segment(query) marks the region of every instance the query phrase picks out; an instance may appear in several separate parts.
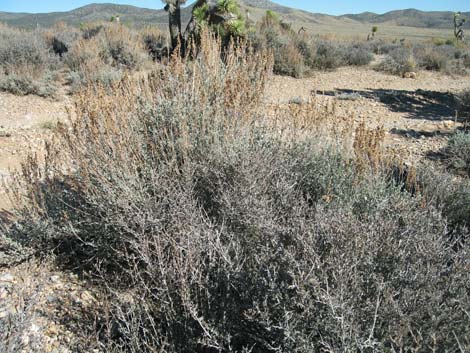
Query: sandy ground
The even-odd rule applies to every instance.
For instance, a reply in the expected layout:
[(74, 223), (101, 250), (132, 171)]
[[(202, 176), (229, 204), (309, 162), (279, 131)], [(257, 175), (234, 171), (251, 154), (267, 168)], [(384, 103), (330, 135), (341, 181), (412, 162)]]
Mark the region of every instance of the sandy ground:
[[(0, 178), (2, 183), (7, 182), (12, 172), (20, 167), (21, 162), (29, 152), (42, 153), (44, 149), (44, 142), (47, 137), (51, 135), (53, 126), (59, 121), (66, 119), (68, 115), (66, 109), (70, 104), (70, 99), (67, 97), (63, 97), (56, 101), (35, 96), (16, 96), (11, 94), (0, 92)], [(9, 205), (4, 188), (0, 186), (0, 209)]]
[(454, 76), (433, 72), (419, 72), (416, 79), (407, 79), (375, 71), (370, 68), (361, 68), (345, 67), (332, 72), (317, 72), (310, 78), (298, 79), (275, 76), (269, 83), (265, 100), (269, 103), (286, 103), (290, 101), (304, 101), (314, 94), (322, 101), (336, 101), (337, 114), (355, 122), (364, 121), (370, 126), (384, 126), (386, 133), (386, 144), (403, 152), (402, 159), (411, 163), (415, 163), (430, 151), (436, 151), (445, 145), (448, 135), (461, 125), (456, 116), (457, 107), (452, 94), (470, 87), (469, 77)]

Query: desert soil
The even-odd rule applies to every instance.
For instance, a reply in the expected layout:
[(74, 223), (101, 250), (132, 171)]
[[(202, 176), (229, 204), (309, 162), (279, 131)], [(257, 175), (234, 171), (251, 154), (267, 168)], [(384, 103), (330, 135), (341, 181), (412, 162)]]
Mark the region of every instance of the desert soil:
[[(335, 101), (338, 115), (357, 122), (364, 121), (371, 126), (383, 125), (386, 131), (386, 145), (401, 147), (403, 158), (411, 163), (416, 163), (430, 151), (437, 151), (445, 145), (447, 138), (460, 124), (455, 118), (456, 107), (451, 94), (470, 86), (468, 77), (451, 76), (439, 73), (419, 72), (417, 79), (405, 79), (373, 71), (369, 68), (356, 68), (346, 67), (333, 72), (319, 72), (309, 78), (297, 79), (275, 76), (270, 79), (264, 99), (267, 104), (281, 104), (305, 101), (316, 95), (316, 99), (326, 104)], [(21, 315), (25, 318), (20, 327), (11, 328), (20, 332), (18, 346), (23, 347), (25, 352), (35, 344), (39, 345), (39, 350), (46, 352), (70, 352), (67, 348), (77, 337), (79, 327), (77, 323), (86, 307), (93, 304), (93, 296), (77, 278), (60, 272), (53, 268), (38, 265), (32, 262), (4, 269), (0, 266), (0, 320), (11, 315)], [(52, 135), (54, 123), (68, 119), (67, 109), (72, 106), (72, 98), (64, 96), (58, 100), (50, 100), (32, 96), (20, 97), (0, 92), (0, 178), (7, 182), (13, 172), (20, 167), (21, 162), (30, 151), (42, 154), (44, 150), (44, 141)], [(6, 210), (10, 207), (4, 188), (0, 187), (0, 217), (2, 208)]]

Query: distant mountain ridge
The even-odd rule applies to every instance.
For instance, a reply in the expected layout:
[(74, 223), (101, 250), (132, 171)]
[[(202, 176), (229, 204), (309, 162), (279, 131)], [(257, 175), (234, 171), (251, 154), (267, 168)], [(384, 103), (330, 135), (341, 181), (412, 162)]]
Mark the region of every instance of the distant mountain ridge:
[[(400, 26), (418, 27), (425, 28), (453, 28), (453, 20), (454, 12), (446, 11), (433, 11), (427, 12), (414, 9), (405, 9), (403, 10), (397, 10), (388, 12), (384, 14), (378, 14), (370, 12), (366, 12), (359, 14), (347, 14), (339, 17), (347, 18), (361, 22), (381, 24), (388, 24)], [(465, 12), (461, 15), (467, 19), (466, 28), (470, 28), (470, 12)]]
[[(348, 14), (340, 16), (334, 16), (322, 14), (317, 14), (287, 7), (268, 0), (238, 0), (244, 13), (249, 13), (253, 20), (259, 19), (268, 9), (280, 13), (284, 20), (299, 27), (308, 24), (312, 26), (319, 24), (335, 26), (340, 25), (345, 26), (349, 25), (380, 24), (426, 28), (437, 28), (450, 29), (453, 25), (453, 12), (448, 11), (434, 12), (428, 12), (411, 9), (391, 11), (384, 14), (377, 14), (370, 12), (366, 12), (359, 14)], [(162, 10), (146, 9), (128, 5), (106, 4), (91, 4), (66, 12), (57, 12), (33, 14), (27, 13), (16, 13), (0, 12), (0, 22), (13, 26), (25, 28), (33, 28), (37, 26), (49, 27), (58, 22), (64, 22), (70, 25), (77, 26), (81, 23), (101, 21), (107, 21), (113, 16), (118, 15), (122, 17), (123, 22), (131, 23), (137, 27), (142, 27), (150, 25), (166, 26), (168, 20), (166, 12)], [(184, 23), (189, 20), (192, 6), (188, 6), (182, 10)], [(468, 20), (465, 28), (470, 28), (470, 11), (462, 15)]]

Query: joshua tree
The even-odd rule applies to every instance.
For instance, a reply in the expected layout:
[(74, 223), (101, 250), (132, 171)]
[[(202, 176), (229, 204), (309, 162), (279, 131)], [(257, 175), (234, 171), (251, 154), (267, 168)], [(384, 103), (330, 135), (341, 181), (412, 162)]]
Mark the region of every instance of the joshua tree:
[(457, 40), (463, 40), (464, 38), (464, 34), (463, 25), (465, 24), (466, 20), (462, 18), (460, 18), (461, 14), (461, 12), (458, 12), (454, 14), (454, 34)]
[(169, 26), (171, 41), (171, 48), (172, 52), (178, 45), (183, 45), (183, 39), (181, 29), (181, 7), (187, 0), (162, 0), (166, 5), (164, 9), (168, 12), (169, 16)]
[(373, 40), (375, 37), (375, 35), (378, 31), (378, 26), (373, 26), (371, 32), (368, 36), (367, 40)]
[(238, 36), (243, 34), (245, 29), (245, 22), (240, 12), (237, 2), (234, 0), (198, 0), (193, 7), (192, 16), (185, 33), (185, 40), (189, 40), (189, 38), (196, 39), (200, 30), (204, 27), (209, 26), (220, 35), (226, 39), (231, 36)]

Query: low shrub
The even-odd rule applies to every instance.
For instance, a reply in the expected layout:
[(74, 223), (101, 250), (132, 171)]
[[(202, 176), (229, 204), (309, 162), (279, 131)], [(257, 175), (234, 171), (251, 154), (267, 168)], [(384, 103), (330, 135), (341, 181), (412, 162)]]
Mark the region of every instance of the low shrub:
[(470, 133), (466, 132), (459, 132), (450, 138), (446, 147), (443, 152), (446, 158), (446, 163), (448, 167), (460, 173), (466, 174), (470, 178)]
[(248, 33), (248, 38), (252, 46), (257, 50), (268, 49), (273, 51), (274, 55), (274, 72), (281, 75), (287, 75), (295, 77), (301, 77), (309, 73), (313, 70), (331, 70), (345, 65), (359, 66), (368, 65), (373, 59), (372, 49), (366, 44), (362, 43), (344, 43), (337, 41), (314, 38), (305, 33), (296, 33), (288, 26), (283, 26), (280, 20), (272, 17), (272, 14), (267, 14), (259, 26), (255, 30)]
[(120, 67), (127, 69), (136, 69), (145, 61), (146, 57), (142, 44), (137, 35), (124, 26), (120, 25), (110, 25), (104, 29), (101, 36), (99, 36), (101, 46), (101, 50), (100, 54), (104, 62), (113, 66)]
[(343, 55), (344, 60), (347, 65), (354, 66), (363, 66), (367, 65), (371, 63), (374, 57), (372, 53), (364, 46), (360, 45), (351, 45), (345, 47)]
[(415, 51), (415, 56), (417, 60), (418, 66), (426, 70), (435, 71), (443, 71), (447, 68), (450, 57), (449, 59), (450, 52), (446, 52), (446, 48), (441, 47), (437, 48), (427, 47), (419, 51)]
[(220, 58), (220, 43), (205, 37), (201, 55), (189, 62), (174, 57), (171, 65), (137, 83), (125, 79), (111, 91), (88, 87), (76, 104), (78, 117), (70, 128), (59, 129), (56, 141), (50, 148), (44, 166), (39, 166), (33, 158), (15, 178), (17, 222), (8, 235), (43, 254), (53, 249), (61, 265), (92, 272), (109, 300), (108, 310), (97, 315), (110, 321), (100, 321), (102, 346), (108, 351), (137, 352), (227, 352), (454, 351), (470, 348), (468, 268), (469, 243), (461, 240), (469, 234), (464, 228), (449, 234), (448, 223), (439, 203), (419, 195), (411, 195), (377, 169), (360, 169), (337, 148), (327, 147), (304, 124), (292, 124), (292, 131), (276, 124), (289, 123), (296, 115), (268, 118), (258, 109), (272, 59), (239, 47)]
[(102, 24), (97, 24), (90, 23), (86, 24), (82, 24), (80, 27), (82, 34), (82, 38), (87, 40), (92, 38), (99, 34), (100, 32), (104, 27)]
[(318, 69), (324, 70), (335, 69), (343, 65), (344, 61), (343, 54), (337, 44), (332, 42), (322, 40), (315, 43), (316, 49), (316, 55), (314, 63), (314, 67)]
[(403, 46), (400, 44), (387, 42), (382, 40), (374, 40), (366, 43), (369, 49), (369, 51), (375, 53), (373, 54), (382, 55), (387, 54)]
[(57, 89), (53, 82), (55, 76), (50, 74), (50, 70), (54, 70), (58, 67), (58, 63), (53, 54), (50, 52), (45, 39), (40, 31), (29, 32), (0, 25), (0, 90), (20, 95), (26, 95), (33, 94), (46, 97), (54, 96)]
[(274, 73), (281, 75), (285, 75), (294, 77), (299, 78), (303, 77), (305, 72), (306, 72), (306, 68), (303, 55), (296, 46), (292, 43), (287, 43), (289, 44), (281, 45), (279, 48), (274, 54)]
[(40, 32), (27, 32), (23, 30), (16, 29), (1, 25), (0, 28), (0, 66), (3, 72), (7, 74), (18, 70), (27, 67), (31, 70), (37, 73), (41, 73), (46, 70), (49, 63), (49, 52), (45, 42), (39, 33)]
[(125, 27), (118, 24), (112, 24), (103, 28), (100, 32), (90, 39), (80, 39), (74, 43), (64, 58), (64, 62), (70, 71), (67, 76), (67, 82), (71, 85), (72, 91), (78, 91), (81, 86), (93, 83), (99, 83), (109, 87), (114, 80), (119, 80), (126, 71), (141, 69), (143, 65), (150, 60), (150, 56), (146, 53), (142, 39), (138, 34), (133, 32)]
[(0, 91), (8, 92), (13, 94), (22, 96), (27, 95), (35, 95), (43, 97), (54, 97), (56, 94), (58, 88), (54, 83), (51, 77), (47, 75), (40, 79), (33, 79), (25, 75), (9, 74), (11, 75), (0, 75)]
[(112, 67), (105, 66), (93, 72), (75, 71), (71, 71), (67, 74), (65, 78), (67, 83), (70, 87), (70, 91), (73, 93), (79, 92), (81, 90), (85, 87), (91, 85), (98, 85), (105, 88), (111, 88), (114, 84), (122, 79), (124, 75), (123, 71)]
[(463, 57), (463, 64), (465, 68), (470, 69), (470, 52), (468, 53), (466, 53)]
[(142, 35), (142, 39), (144, 46), (151, 58), (155, 61), (160, 60), (165, 57), (168, 57), (169, 54), (168, 49), (168, 40), (166, 35), (159, 31), (152, 28), (148, 28), (143, 31)]
[(468, 122), (470, 122), (470, 89), (466, 89), (456, 95), (456, 98), (458, 106), (458, 110), (459, 116), (463, 118)]
[(382, 63), (377, 66), (377, 70), (382, 71), (401, 76), (408, 72), (412, 72), (416, 70), (416, 61), (411, 50), (407, 48), (402, 47), (394, 50), (389, 53), (385, 58)]

